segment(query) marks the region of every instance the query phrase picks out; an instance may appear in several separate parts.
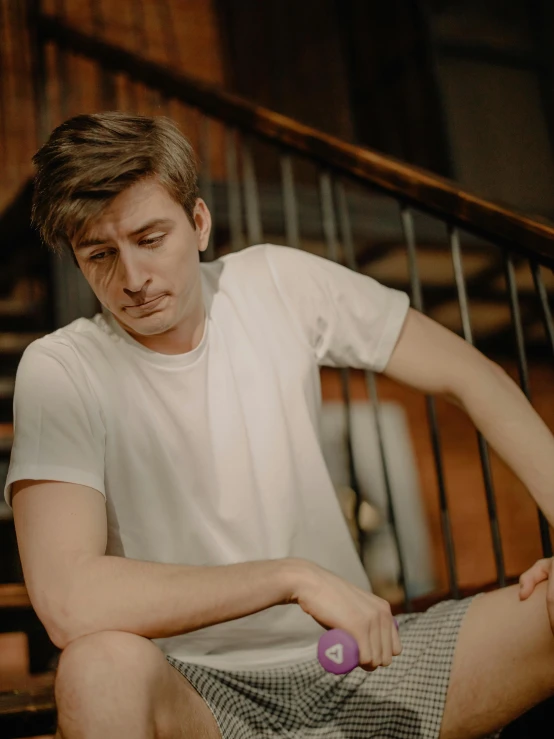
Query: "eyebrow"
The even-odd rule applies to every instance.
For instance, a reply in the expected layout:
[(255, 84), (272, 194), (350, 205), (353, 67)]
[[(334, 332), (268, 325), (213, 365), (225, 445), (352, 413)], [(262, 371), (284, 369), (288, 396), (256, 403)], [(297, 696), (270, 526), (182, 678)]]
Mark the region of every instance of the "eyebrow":
[[(135, 230), (129, 233), (128, 236), (136, 236), (155, 227), (170, 227), (175, 225), (173, 220), (165, 218), (155, 218), (145, 223)], [(77, 250), (100, 245), (107, 243), (108, 239), (87, 239), (79, 242), (75, 247)]]

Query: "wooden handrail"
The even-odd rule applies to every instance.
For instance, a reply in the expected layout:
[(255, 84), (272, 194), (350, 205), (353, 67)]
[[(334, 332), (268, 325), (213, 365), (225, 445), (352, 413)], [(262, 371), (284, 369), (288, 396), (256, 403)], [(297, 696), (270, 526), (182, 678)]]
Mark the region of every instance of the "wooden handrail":
[(76, 54), (95, 60), (105, 68), (130, 75), (133, 79), (198, 109), (204, 113), (242, 131), (301, 154), (336, 172), (362, 182), (433, 215), (504, 247), (510, 247), (554, 269), (554, 224), (512, 210), (502, 205), (484, 199), (462, 189), (454, 182), (377, 152), (348, 143), (265, 108), (255, 105), (216, 86), (190, 77), (84, 33), (52, 16), (43, 14), (38, 17), (38, 35), (42, 42), (50, 41)]

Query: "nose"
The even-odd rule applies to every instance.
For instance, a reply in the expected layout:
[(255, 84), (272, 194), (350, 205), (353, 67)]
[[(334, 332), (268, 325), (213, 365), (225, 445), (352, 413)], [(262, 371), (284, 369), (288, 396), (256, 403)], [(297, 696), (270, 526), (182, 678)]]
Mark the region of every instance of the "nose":
[(120, 278), (123, 284), (123, 289), (125, 293), (131, 297), (136, 294), (144, 290), (150, 281), (148, 274), (142, 262), (140, 254), (127, 252), (125, 255), (121, 250), (119, 259), (120, 273)]

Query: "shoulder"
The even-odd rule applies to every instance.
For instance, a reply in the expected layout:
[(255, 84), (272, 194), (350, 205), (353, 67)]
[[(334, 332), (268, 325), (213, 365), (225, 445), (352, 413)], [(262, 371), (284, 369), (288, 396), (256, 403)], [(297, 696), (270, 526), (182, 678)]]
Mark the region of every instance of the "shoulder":
[(222, 263), (224, 269), (235, 271), (243, 271), (265, 269), (270, 269), (276, 266), (283, 266), (303, 263), (310, 260), (314, 255), (286, 246), (265, 243), (244, 248), (240, 251), (231, 253), (222, 257), (217, 261)]
[(18, 376), (28, 372), (35, 374), (48, 370), (53, 373), (56, 369), (69, 371), (77, 369), (80, 364), (79, 356), (80, 352), (86, 345), (95, 344), (99, 345), (109, 329), (105, 324), (105, 319), (99, 313), (93, 319), (80, 318), (69, 324), (39, 338), (30, 343), (24, 351), (18, 366)]
[(247, 247), (239, 251), (229, 253), (217, 260), (221, 265), (224, 271), (237, 271), (254, 270), (267, 265), (267, 256), (268, 250), (272, 250), (280, 248), (273, 245), (264, 243)]
[(241, 278), (261, 280), (265, 278), (271, 283), (279, 288), (283, 281), (300, 280), (305, 276), (312, 274), (328, 261), (309, 252), (282, 245), (266, 243), (248, 247), (238, 252), (228, 254), (218, 260), (221, 271), (221, 279), (226, 279), (234, 281)]
[(248, 294), (252, 296), (258, 292), (267, 293), (268, 289), (275, 289), (279, 282), (277, 278), (278, 274), (289, 271), (294, 272), (292, 266), (286, 267), (295, 261), (296, 250), (288, 247), (265, 243), (244, 248), (240, 251), (227, 254), (212, 262), (202, 263), (202, 271), (208, 283), (212, 284), (212, 288), (217, 292), (233, 294), (238, 289), (244, 295), (244, 288), (248, 286)]

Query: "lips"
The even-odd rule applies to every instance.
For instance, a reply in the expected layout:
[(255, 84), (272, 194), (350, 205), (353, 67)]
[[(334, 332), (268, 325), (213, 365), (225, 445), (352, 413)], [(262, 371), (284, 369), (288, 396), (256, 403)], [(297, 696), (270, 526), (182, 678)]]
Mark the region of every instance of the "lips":
[(126, 306), (125, 309), (127, 310), (132, 309), (136, 309), (141, 310), (139, 309), (145, 308), (152, 305), (167, 296), (164, 294), (161, 295), (156, 297), (144, 303), (138, 305)]

